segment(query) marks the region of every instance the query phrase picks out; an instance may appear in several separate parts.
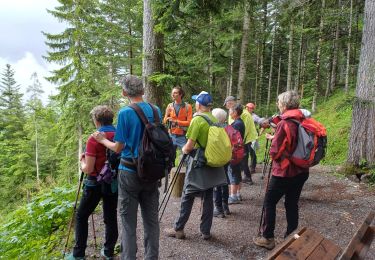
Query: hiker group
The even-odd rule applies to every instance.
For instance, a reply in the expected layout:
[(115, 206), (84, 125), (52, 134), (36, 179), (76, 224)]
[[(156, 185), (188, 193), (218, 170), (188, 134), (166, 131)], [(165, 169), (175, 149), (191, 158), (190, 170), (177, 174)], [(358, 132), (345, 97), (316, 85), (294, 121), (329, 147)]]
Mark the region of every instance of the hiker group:
[[(100, 254), (106, 259), (113, 259), (116, 241), (120, 232), (121, 242), (121, 259), (136, 259), (137, 251), (137, 222), (138, 206), (140, 206), (144, 232), (144, 259), (158, 259), (160, 230), (159, 226), (160, 216), (164, 211), (159, 203), (159, 188), (163, 178), (166, 192), (161, 204), (168, 202), (168, 194), (182, 165), (186, 166), (186, 171), (179, 212), (172, 228), (163, 231), (167, 236), (182, 239), (186, 236), (184, 228), (190, 216), (195, 198), (201, 198), (202, 204), (200, 230), (202, 239), (210, 240), (213, 217), (223, 218), (231, 213), (231, 206), (242, 202), (241, 191), (243, 181), (252, 185), (252, 175), (256, 170), (256, 150), (259, 145), (257, 139), (265, 128), (272, 128), (272, 134), (266, 132), (267, 144), (265, 158), (271, 158), (271, 162), (264, 160), (264, 164), (268, 164), (270, 175), (266, 178), (265, 197), (261, 215), (260, 232), (254, 239), (255, 245), (271, 249), (275, 247), (274, 234), (277, 202), (285, 195), (285, 205), (287, 224), (286, 237), (298, 227), (298, 202), (303, 186), (309, 175), (309, 167), (319, 162), (324, 156), (326, 141), (326, 135), (324, 127), (312, 118), (307, 110), (300, 109), (298, 93), (290, 90), (279, 95), (277, 104), (280, 114), (270, 118), (262, 118), (254, 113), (256, 106), (252, 102), (242, 106), (234, 96), (227, 96), (223, 105), (229, 112), (221, 108), (213, 108), (213, 98), (208, 92), (203, 91), (191, 97), (195, 102), (195, 112), (190, 104), (186, 102), (184, 90), (179, 85), (173, 88), (171, 94), (173, 102), (168, 104), (163, 118), (161, 111), (158, 107), (143, 100), (144, 89), (141, 79), (135, 76), (126, 76), (122, 81), (122, 95), (129, 99), (130, 105), (119, 109), (116, 128), (112, 125), (114, 114), (107, 106), (98, 106), (92, 110), (91, 115), (97, 130), (88, 139), (85, 153), (81, 159), (81, 170), (88, 175), (83, 181), (83, 193), (75, 217), (75, 245), (68, 259), (84, 259), (88, 233), (88, 220), (101, 199), (103, 200), (103, 213), (105, 228), (105, 241)], [(171, 180), (169, 174), (176, 161), (178, 165), (175, 175)], [(121, 222), (118, 233), (117, 218), (117, 209)], [(256, 125), (260, 128), (259, 134)]]

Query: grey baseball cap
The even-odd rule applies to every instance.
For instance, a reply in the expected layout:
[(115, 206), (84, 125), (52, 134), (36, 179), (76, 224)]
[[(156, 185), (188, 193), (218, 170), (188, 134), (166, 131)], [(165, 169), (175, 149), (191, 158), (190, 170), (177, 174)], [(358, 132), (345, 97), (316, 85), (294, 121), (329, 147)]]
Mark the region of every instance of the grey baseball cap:
[(238, 99), (233, 96), (230, 96), (226, 97), (226, 98), (223, 105), (224, 107), (228, 101), (237, 101)]

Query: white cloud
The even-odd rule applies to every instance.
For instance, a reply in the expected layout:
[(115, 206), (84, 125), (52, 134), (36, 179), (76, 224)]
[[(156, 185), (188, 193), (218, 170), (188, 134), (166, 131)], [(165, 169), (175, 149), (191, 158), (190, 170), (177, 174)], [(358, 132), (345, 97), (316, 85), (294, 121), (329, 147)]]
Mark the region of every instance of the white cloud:
[(47, 48), (44, 42), (46, 40), (41, 32), (56, 33), (61, 32), (66, 26), (46, 11), (46, 9), (52, 10), (61, 4), (56, 0), (0, 0), (0, 34), (2, 37), (0, 43), (0, 73), (3, 73), (6, 64), (10, 64), (15, 71), (15, 79), (21, 86), (22, 93), (26, 93), (26, 88), (32, 83), (30, 78), (33, 73), (36, 72), (45, 92), (43, 95), (43, 100), (45, 104), (50, 93), (56, 94), (56, 87), (43, 78), (49, 76), (51, 71), (59, 66), (53, 64), (49, 64), (41, 57), (46, 54)]
[(21, 87), (21, 91), (25, 94), (25, 98), (27, 98), (26, 90), (28, 86), (32, 84), (31, 75), (36, 72), (43, 88), (44, 92), (42, 98), (44, 103), (46, 103), (49, 95), (58, 93), (57, 92), (56, 86), (47, 81), (45, 78), (46, 77), (51, 75), (50, 71), (57, 68), (57, 65), (50, 64), (43, 62), (38, 61), (33, 54), (29, 52), (25, 52), (22, 58), (14, 62), (8, 60), (0, 57), (0, 67), (1, 75), (4, 71), (6, 64), (10, 64), (15, 72), (14, 76), (16, 81)]
[(49, 33), (57, 33), (63, 31), (66, 26), (66, 23), (60, 23), (57, 19), (47, 12), (47, 8), (53, 11), (54, 7), (61, 5), (55, 0), (0, 0), (0, 35), (2, 35), (0, 45), (0, 56), (6, 59), (14, 62), (22, 57), (26, 51), (33, 53), (38, 61), (42, 61), (41, 56), (46, 54), (45, 38), (42, 33), (42, 31)]

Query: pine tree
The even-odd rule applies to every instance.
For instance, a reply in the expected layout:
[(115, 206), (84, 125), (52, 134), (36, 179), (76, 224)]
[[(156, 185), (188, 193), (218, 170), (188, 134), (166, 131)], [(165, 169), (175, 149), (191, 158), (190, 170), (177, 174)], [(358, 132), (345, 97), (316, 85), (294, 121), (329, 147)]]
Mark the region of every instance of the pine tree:
[(26, 144), (27, 140), (26, 134), (24, 128), (25, 115), (22, 103), (22, 95), (20, 92), (20, 87), (16, 82), (14, 78), (14, 71), (8, 63), (1, 74), (0, 89), (1, 111), (2, 115), (1, 119), (0, 138), (0, 150), (1, 148), (0, 159), (1, 163), (0, 168), (0, 182), (4, 185), (0, 192), (0, 197), (5, 197), (5, 200), (0, 200), (6, 203), (10, 201), (15, 201), (23, 196), (25, 194), (21, 192), (22, 186), (21, 185), (28, 176), (28, 165), (30, 157), (30, 152), (29, 148)]
[(375, 90), (374, 86), (375, 78), (374, 68), (375, 60), (375, 39), (373, 36), (375, 33), (375, 2), (370, 0), (366, 0), (365, 5), (365, 17), (364, 21), (362, 45), (361, 52), (356, 90), (356, 96), (353, 108), (352, 122), (352, 126), (349, 140), (348, 163), (357, 166), (375, 166)]
[(89, 112), (97, 102), (100, 92), (100, 87), (108, 85), (108, 71), (106, 67), (101, 64), (101, 56), (95, 56), (98, 52), (95, 30), (96, 21), (98, 10), (97, 2), (89, 1), (66, 1), (60, 0), (61, 6), (56, 7), (55, 10), (49, 10), (50, 13), (58, 19), (67, 23), (68, 27), (62, 33), (56, 34), (43, 33), (47, 39), (46, 45), (51, 49), (45, 58), (50, 62), (54, 62), (63, 66), (59, 69), (53, 71), (53, 76), (46, 78), (50, 81), (59, 85), (59, 93), (56, 97), (61, 108), (62, 115), (60, 123), (61, 131), (64, 133), (61, 146), (69, 150), (69, 157), (70, 165), (74, 165), (74, 158), (71, 154), (76, 153), (77, 170), (79, 173), (79, 159), (82, 152), (83, 140), (83, 134), (86, 125), (90, 125), (86, 119)]
[(39, 158), (40, 154), (39, 147), (39, 120), (39, 115), (43, 107), (40, 97), (40, 95), (45, 92), (42, 90), (42, 86), (39, 80), (36, 71), (31, 75), (32, 84), (27, 87), (27, 92), (31, 94), (27, 105), (30, 109), (33, 129), (31, 132), (35, 140), (35, 158), (36, 176), (37, 184), (40, 185), (40, 175)]

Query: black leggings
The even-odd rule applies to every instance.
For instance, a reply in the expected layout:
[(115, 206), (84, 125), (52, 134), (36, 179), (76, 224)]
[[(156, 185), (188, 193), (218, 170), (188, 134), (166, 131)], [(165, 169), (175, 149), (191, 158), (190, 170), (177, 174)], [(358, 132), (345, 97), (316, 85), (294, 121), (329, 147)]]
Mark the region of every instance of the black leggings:
[(294, 177), (288, 178), (272, 176), (265, 196), (264, 203), (264, 215), (262, 223), (262, 231), (263, 237), (268, 238), (273, 238), (274, 236), (275, 223), (276, 213), (276, 206), (279, 200), (285, 195), (285, 200), (284, 204), (286, 212), (287, 226), (285, 237), (294, 231), (298, 226), (298, 220), (299, 216), (298, 211), (298, 204), (300, 196), (303, 186), (305, 182), (309, 177), (309, 173), (303, 173)]
[(89, 217), (93, 212), (99, 203), (101, 198), (103, 199), (103, 215), (105, 226), (105, 239), (104, 248), (106, 256), (112, 256), (118, 236), (117, 217), (117, 193), (106, 193), (103, 188), (102, 185), (108, 185), (108, 184), (93, 186), (83, 186), (83, 194), (76, 214), (75, 235), (75, 241), (76, 241), (73, 252), (73, 256), (78, 257), (84, 257), (87, 244), (88, 230), (88, 221)]

